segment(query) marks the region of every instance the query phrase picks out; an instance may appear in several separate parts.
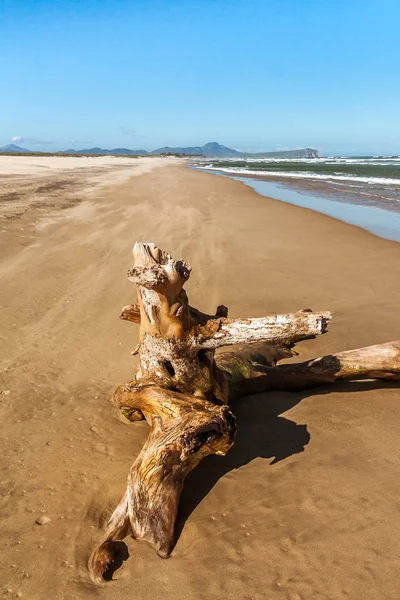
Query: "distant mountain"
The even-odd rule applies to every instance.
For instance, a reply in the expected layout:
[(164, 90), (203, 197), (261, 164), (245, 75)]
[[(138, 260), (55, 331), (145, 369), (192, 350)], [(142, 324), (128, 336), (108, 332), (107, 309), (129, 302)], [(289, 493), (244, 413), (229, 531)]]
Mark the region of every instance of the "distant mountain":
[[(284, 158), (316, 158), (321, 157), (320, 151), (310, 148), (287, 151), (275, 152), (253, 153), (246, 153), (227, 147), (216, 142), (211, 142), (202, 146), (186, 147), (163, 147), (149, 152), (142, 149), (134, 150), (126, 148), (105, 149), (97, 147), (79, 150), (68, 149), (55, 154), (96, 155), (113, 155), (118, 156), (141, 155), (157, 155), (161, 154), (182, 155), (194, 155), (208, 157), (225, 157)], [(0, 152), (13, 152), (30, 153), (34, 151), (21, 148), (13, 144), (8, 145), (0, 148)]]
[(221, 145), (216, 142), (211, 142), (202, 146), (188, 147), (163, 147), (150, 152), (152, 154), (170, 154), (195, 155), (213, 157), (243, 157), (290, 158), (316, 158), (321, 157), (320, 151), (310, 148), (287, 151), (255, 153), (246, 153)]
[(141, 155), (148, 154), (148, 151), (141, 149), (136, 150), (132, 150), (124, 148), (116, 148), (110, 152), (114, 155)]
[(149, 152), (152, 154), (177, 154), (190, 155), (231, 157), (241, 155), (241, 153), (231, 148), (221, 145), (216, 142), (211, 142), (202, 146), (188, 147), (163, 147)]
[(19, 153), (17, 152), (24, 153), (28, 153), (32, 151), (18, 146), (14, 144), (8, 144), (8, 145), (1, 147), (0, 148), (0, 152), (5, 153), (10, 152), (14, 152)]
[(149, 153), (145, 150), (133, 150), (126, 148), (116, 148), (111, 150), (107, 149), (103, 149), (98, 147), (93, 148), (80, 150), (68, 149), (59, 153), (64, 154), (92, 155), (142, 155)]

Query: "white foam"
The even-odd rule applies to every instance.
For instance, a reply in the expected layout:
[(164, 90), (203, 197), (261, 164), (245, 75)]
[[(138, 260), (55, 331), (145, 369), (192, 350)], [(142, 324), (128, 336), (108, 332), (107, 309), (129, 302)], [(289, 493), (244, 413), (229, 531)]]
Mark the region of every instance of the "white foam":
[(320, 158), (288, 158), (258, 157), (238, 157), (220, 157), (199, 159), (200, 162), (208, 162), (212, 161), (213, 164), (221, 162), (238, 162), (267, 164), (282, 163), (302, 164), (323, 165), (354, 165), (377, 166), (400, 166), (400, 157), (374, 157), (373, 159), (369, 158), (328, 157)]
[(301, 179), (332, 181), (355, 182), (374, 185), (393, 185), (400, 186), (400, 179), (377, 177), (366, 177), (349, 175), (327, 174), (322, 174), (310, 172), (298, 172), (276, 171), (255, 170), (247, 169), (240, 167), (221, 167), (205, 165), (200, 168), (204, 169), (220, 171), (235, 175), (251, 176), (254, 175), (263, 177)]

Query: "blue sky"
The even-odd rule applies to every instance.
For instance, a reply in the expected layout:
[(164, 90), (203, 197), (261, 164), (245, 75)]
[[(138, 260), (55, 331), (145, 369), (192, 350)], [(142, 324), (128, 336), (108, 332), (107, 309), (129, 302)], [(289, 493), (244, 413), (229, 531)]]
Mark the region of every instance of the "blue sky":
[(0, 79), (2, 86), (0, 97), (0, 146), (11, 142), (37, 150), (51, 150), (97, 146), (153, 149), (165, 145), (195, 145), (215, 141), (237, 148), (253, 150), (312, 146), (327, 154), (400, 153), (400, 2), (396, 0), (136, 0), (2, 0), (0, 11)]

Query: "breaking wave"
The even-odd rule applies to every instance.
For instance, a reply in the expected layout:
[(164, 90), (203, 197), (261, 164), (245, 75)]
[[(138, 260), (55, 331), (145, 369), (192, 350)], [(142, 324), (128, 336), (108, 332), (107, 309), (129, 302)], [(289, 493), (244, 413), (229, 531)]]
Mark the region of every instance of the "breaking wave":
[(383, 186), (390, 185), (395, 185), (400, 186), (400, 173), (398, 178), (373, 177), (368, 177), (335, 173), (336, 174), (323, 174), (310, 171), (303, 172), (295, 171), (288, 171), (260, 169), (256, 170), (248, 169), (240, 167), (225, 167), (210, 165), (201, 165), (203, 169), (220, 171), (236, 175), (270, 177), (274, 178), (279, 177), (284, 178), (307, 179), (312, 179), (330, 181), (356, 182), (366, 184), (374, 184)]

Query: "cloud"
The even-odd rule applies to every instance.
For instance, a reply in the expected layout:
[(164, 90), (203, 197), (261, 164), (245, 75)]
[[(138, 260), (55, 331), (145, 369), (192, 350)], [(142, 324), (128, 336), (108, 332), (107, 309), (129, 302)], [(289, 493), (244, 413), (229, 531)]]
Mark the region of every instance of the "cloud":
[(136, 137), (136, 131), (133, 129), (122, 125), (120, 129), (122, 134), (125, 135), (132, 137)]
[(54, 141), (50, 140), (46, 140), (35, 138), (25, 138), (21, 136), (13, 136), (10, 141), (14, 143), (22, 143), (42, 145), (50, 145), (55, 143)]

